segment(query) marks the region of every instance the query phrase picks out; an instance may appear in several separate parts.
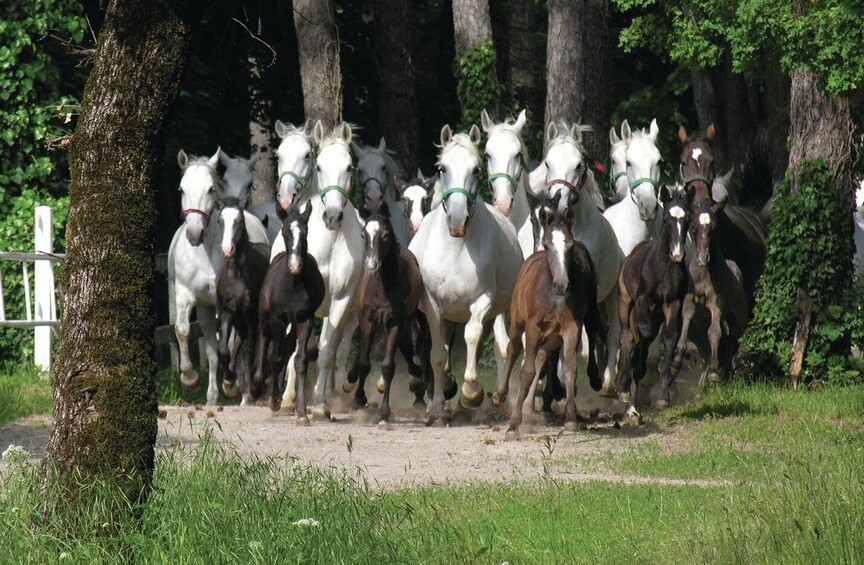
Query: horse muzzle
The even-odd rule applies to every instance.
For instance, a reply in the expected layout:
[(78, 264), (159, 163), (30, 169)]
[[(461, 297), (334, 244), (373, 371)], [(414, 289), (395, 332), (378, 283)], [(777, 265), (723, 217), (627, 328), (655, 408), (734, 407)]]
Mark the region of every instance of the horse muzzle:
[(463, 228), (453, 229), (449, 229), (449, 233), (451, 237), (460, 238), (464, 238), (466, 234), (466, 230), (463, 226)]
[(344, 216), (344, 213), (340, 211), (337, 215), (331, 215), (324, 212), (323, 218), (325, 225), (328, 229), (332, 231), (336, 231), (341, 228)]
[(367, 272), (374, 273), (378, 271), (380, 266), (380, 262), (376, 259), (368, 258), (365, 261), (365, 268)]
[(557, 295), (561, 296), (566, 295), (569, 289), (569, 281), (556, 281), (553, 283), (553, 287)]
[(703, 254), (697, 254), (696, 258), (697, 264), (701, 267), (707, 267), (709, 263), (710, 259), (710, 255), (707, 253)]
[(679, 252), (672, 252), (671, 255), (671, 260), (675, 263), (681, 263), (683, 260), (683, 254)]
[(507, 217), (511, 216), (514, 200), (512, 197), (508, 199), (510, 200), (504, 199), (498, 200), (497, 198), (495, 202), (495, 207), (503, 214)]
[(187, 239), (191, 246), (195, 247), (199, 246), (203, 243), (205, 232), (203, 228), (197, 228), (191, 229), (187, 227), (186, 235)]
[(235, 252), (235, 248), (233, 245), (227, 246), (223, 245), (221, 248), (223, 255), (225, 258), (229, 258), (233, 256)]
[(279, 204), (282, 209), (286, 212), (290, 210), (296, 200), (297, 196), (296, 194), (293, 194), (283, 198), (279, 198)]
[(288, 269), (290, 274), (295, 275), (299, 275), (303, 268), (303, 264), (301, 260), (297, 257), (290, 257), (288, 263)]
[(640, 209), (640, 219), (645, 222), (654, 221), (656, 218), (656, 209), (649, 211)]

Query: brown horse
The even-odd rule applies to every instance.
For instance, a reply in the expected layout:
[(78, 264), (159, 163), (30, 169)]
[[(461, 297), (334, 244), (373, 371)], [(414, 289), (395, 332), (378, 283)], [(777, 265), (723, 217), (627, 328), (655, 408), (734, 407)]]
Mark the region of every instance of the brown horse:
[(359, 310), (360, 343), (358, 353), (343, 390), (349, 393), (360, 380), (355, 393), (355, 403), (364, 407), (367, 401), (364, 390), (365, 380), (370, 371), (370, 352), (375, 333), (384, 332), (386, 344), (381, 368), (384, 384), (383, 399), (380, 411), (380, 427), (388, 428), (391, 413), (389, 400), (391, 386), (395, 371), (395, 357), (397, 348), (402, 354), (408, 366), (412, 389), (416, 396), (415, 404), (423, 405), (424, 383), (431, 383), (432, 370), (428, 354), (422, 356), (423, 368), (414, 362), (414, 348), (411, 332), (415, 320), (419, 322), (425, 341), (429, 334), (425, 318), (418, 309), (423, 286), (418, 264), (412, 252), (400, 246), (393, 231), (387, 202), (380, 202), (376, 211), (371, 211), (364, 207), (361, 212), (365, 222), (363, 233), (366, 251), (365, 266), (366, 271), (359, 288), (360, 303)]
[(597, 280), (593, 263), (586, 247), (572, 237), (572, 213), (569, 206), (558, 212), (560, 192), (540, 208), (539, 218), (543, 231), (543, 251), (536, 252), (524, 262), (520, 270), (511, 300), (509, 338), (503, 377), (492, 402), (501, 404), (507, 396), (510, 376), (514, 363), (523, 350), (522, 336), (525, 335), (525, 359), (521, 370), (517, 400), (506, 436), (511, 439), (518, 438), (525, 398), (539, 370), (543, 368), (550, 352), (560, 348), (566, 393), (565, 430), (577, 430), (575, 395), (576, 366), (583, 324), (588, 336), (588, 373), (592, 388), (599, 390), (602, 384), (595, 358), (595, 341), (599, 315), (597, 307)]
[(685, 190), (663, 186), (660, 191), (664, 214), (658, 238), (640, 243), (625, 260), (618, 281), (618, 313), (621, 326), (619, 365), (618, 372), (620, 380), (621, 400), (628, 403), (626, 416), (640, 418), (636, 409), (638, 383), (646, 375), (648, 350), (661, 328), (665, 324), (663, 333), (665, 360), (660, 380), (661, 388), (657, 402), (658, 406), (668, 406), (670, 401), (669, 388), (672, 382), (671, 367), (680, 329), (680, 312), (688, 287), (688, 277), (684, 256), (690, 219), (689, 205)]
[[(766, 231), (763, 223), (755, 213), (743, 207), (728, 205), (718, 212), (715, 236), (721, 245), (725, 257), (736, 262), (742, 273), (749, 308), (752, 310), (756, 283), (764, 270), (766, 251)], [(715, 177), (713, 142), (715, 130), (713, 125), (708, 128), (704, 138), (689, 138), (683, 126), (679, 128), (679, 139), (682, 144), (680, 171), (683, 183), (690, 199), (691, 205), (705, 198), (713, 199), (712, 188)]]
[(257, 369), (252, 381), (251, 391), (253, 400), (262, 394), (266, 379), (271, 376), (271, 410), (277, 411), (281, 403), (284, 374), (288, 362), (296, 347), (295, 365), (296, 373), (296, 416), (298, 425), (309, 425), (306, 413), (304, 388), (308, 358), (307, 349), (314, 323), (315, 313), (323, 301), (325, 294), (325, 286), (316, 261), (307, 251), (308, 221), (313, 207), (307, 203), (303, 212), (295, 205), (285, 215), (281, 231), (286, 251), (276, 256), (270, 264), (263, 283), (260, 300), (257, 351)]
[(424, 217), (431, 211), (434, 194), (435, 177), (425, 178), (418, 172), (418, 176), (414, 179), (407, 183), (397, 183), (396, 187), (404, 203), (404, 213), (406, 225), (406, 245), (412, 240), (414, 235), (419, 228)]
[(696, 344), (704, 358), (709, 359), (706, 374), (710, 383), (720, 381), (720, 371), (731, 372), (732, 360), (748, 319), (748, 307), (743, 275), (735, 262), (726, 258), (719, 237), (719, 217), (726, 202), (713, 203), (708, 197), (693, 203), (693, 218), (690, 228), (690, 235), (693, 242), (693, 259), (688, 263), (689, 283), (682, 309), (681, 333), (676, 349), (672, 370), (675, 375), (680, 369), (688, 338)]

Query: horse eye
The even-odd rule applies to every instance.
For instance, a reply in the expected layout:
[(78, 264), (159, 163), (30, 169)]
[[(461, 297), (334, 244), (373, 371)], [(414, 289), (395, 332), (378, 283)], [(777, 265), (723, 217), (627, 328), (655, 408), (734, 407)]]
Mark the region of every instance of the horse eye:
[(316, 166), (317, 173), (318, 171), (320, 174), (321, 170), (320, 166)]

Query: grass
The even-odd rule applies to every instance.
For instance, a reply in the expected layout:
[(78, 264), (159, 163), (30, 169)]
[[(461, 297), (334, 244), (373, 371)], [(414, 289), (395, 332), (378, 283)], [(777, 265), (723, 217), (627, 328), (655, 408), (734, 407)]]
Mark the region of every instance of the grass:
[(50, 382), (46, 379), (41, 378), (34, 368), (19, 368), (6, 370), (0, 373), (0, 426), (12, 421), (34, 414), (50, 413), (52, 408), (52, 394)]
[[(563, 483), (547, 476), (529, 483), (474, 483), (385, 492), (370, 489), (357, 469), (320, 469), (289, 457), (242, 456), (206, 436), (200, 445), (177, 445), (159, 454), (152, 496), (140, 509), (140, 526), (106, 510), (110, 505), (95, 505), (84, 518), (86, 536), (69, 536), (56, 516), (42, 523), (36, 478), (29, 467), (9, 463), (0, 476), (0, 554), (14, 556), (16, 562), (54, 562), (67, 553), (71, 562), (130, 563), (323, 562), (500, 563), (597, 562), (819, 563), (864, 562), (864, 390), (832, 388), (798, 393), (768, 385), (731, 384), (707, 391), (700, 401), (653, 416), (646, 425), (656, 427), (661, 437), (624, 453), (598, 453), (592, 463), (623, 475), (710, 480), (703, 484), (628, 484), (607, 482)], [(104, 484), (94, 490), (106, 499), (111, 498)], [(573, 463), (557, 459), (556, 466)]]

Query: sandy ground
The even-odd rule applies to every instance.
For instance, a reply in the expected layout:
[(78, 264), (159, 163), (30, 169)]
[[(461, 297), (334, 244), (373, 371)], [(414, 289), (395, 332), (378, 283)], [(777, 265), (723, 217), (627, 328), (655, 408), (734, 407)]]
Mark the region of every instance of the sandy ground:
[[(614, 474), (604, 463), (607, 454), (635, 449), (645, 442), (657, 443), (665, 449), (673, 450), (690, 442), (692, 433), (681, 427), (662, 429), (648, 422), (637, 428), (617, 425), (614, 414), (623, 410), (623, 404), (599, 398), (585, 386), (580, 386), (579, 412), (584, 419), (581, 431), (562, 433), (560, 416), (550, 419), (541, 415), (526, 418), (519, 441), (504, 441), (509, 409), (492, 409), (488, 399), (480, 409), (469, 411), (454, 406), (453, 420), (447, 428), (426, 427), (425, 413), (412, 411), (405, 381), (394, 382), (396, 416), (390, 430), (379, 429), (376, 410), (335, 410), (331, 422), (315, 420), (307, 427), (298, 426), (292, 413), (273, 413), (266, 407), (161, 407), (157, 448), (163, 451), (176, 442), (191, 446), (210, 428), (217, 439), (247, 453), (290, 455), (325, 466), (360, 468), (371, 482), (387, 488), (474, 480), (495, 481), (538, 478), (547, 473), (560, 480), (593, 480), (682, 483), (686, 481), (648, 479)], [(20, 445), (31, 452), (34, 462), (43, 455), (50, 431), (50, 416), (34, 416), (5, 426), (0, 432), (0, 450), (11, 444)], [(679, 403), (693, 396), (697, 374), (691, 370), (679, 376), (678, 386)], [(374, 383), (369, 383), (369, 399), (375, 401)], [(649, 380), (643, 390), (648, 391), (653, 383)]]

